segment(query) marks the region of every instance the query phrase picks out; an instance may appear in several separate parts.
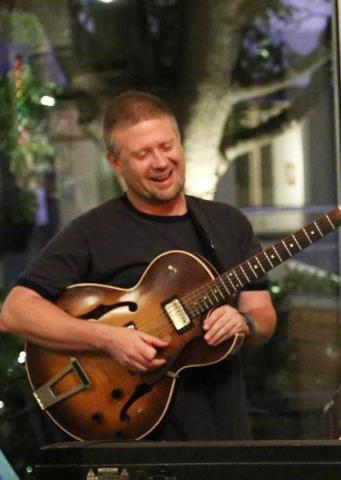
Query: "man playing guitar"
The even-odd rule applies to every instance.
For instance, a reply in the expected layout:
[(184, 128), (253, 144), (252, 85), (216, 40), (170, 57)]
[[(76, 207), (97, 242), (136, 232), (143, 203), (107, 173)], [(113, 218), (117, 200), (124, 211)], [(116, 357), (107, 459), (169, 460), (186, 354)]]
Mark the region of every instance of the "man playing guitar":
[[(160, 371), (177, 379), (175, 395), (168, 398), (160, 416), (152, 425), (136, 434), (126, 434), (124, 428), (117, 428), (112, 438), (140, 438), (144, 437), (161, 440), (209, 440), (248, 439), (251, 435), (239, 352), (229, 358), (208, 360), (206, 368), (174, 369), (176, 358), (167, 353), (171, 350), (185, 356), (184, 340), (197, 320), (177, 297), (179, 281), (174, 281), (174, 295), (160, 295), (163, 289), (167, 291), (168, 278), (176, 275), (181, 266), (176, 263), (179, 257), (190, 262), (182, 275), (182, 289), (191, 302), (190, 287), (198, 264), (208, 280), (214, 277), (207, 261), (220, 273), (242, 262), (259, 251), (260, 246), (246, 217), (237, 209), (227, 205), (186, 196), (184, 192), (185, 162), (179, 130), (173, 114), (159, 98), (140, 92), (128, 92), (118, 96), (108, 107), (104, 116), (104, 136), (107, 148), (107, 158), (117, 174), (123, 177), (126, 187), (126, 194), (89, 211), (70, 223), (30, 264), (6, 299), (1, 316), (0, 330), (21, 336), (38, 349), (73, 358), (79, 353), (86, 360), (99, 351), (98, 371), (101, 367), (102, 357), (111, 359), (117, 366), (115, 377), (125, 370), (131, 378), (144, 378), (125, 399), (124, 386), (111, 387), (111, 401), (120, 405), (120, 422), (132, 423), (134, 402), (148, 396), (155, 382), (147, 380)], [(193, 301), (193, 307), (206, 311), (200, 329), (202, 346), (206, 355), (235, 338), (245, 338), (246, 342), (258, 346), (267, 341), (275, 330), (276, 318), (265, 276), (261, 276), (246, 286), (238, 284), (238, 279), (229, 280), (231, 285), (217, 285), (208, 295), (202, 294), (202, 304)], [(95, 309), (77, 314), (77, 309), (56, 301), (69, 285), (113, 285), (120, 301), (98, 300), (103, 293), (90, 294), (83, 304), (90, 304), (96, 296), (96, 309), (105, 305), (104, 318), (108, 318), (116, 306), (138, 311), (147, 302), (161, 305), (168, 328), (157, 330), (157, 319), (147, 313), (139, 323), (133, 320), (124, 322), (96, 321)], [(98, 383), (80, 361), (72, 364), (81, 377), (85, 405), (87, 392)], [(106, 423), (105, 412), (90, 410), (88, 432)], [(48, 387), (42, 393), (36, 392), (37, 399), (47, 408), (63, 409), (63, 399), (54, 406), (46, 399)], [(231, 302), (214, 301), (231, 288)], [(193, 360), (190, 352), (188, 364), (199, 367), (202, 361)], [(162, 257), (166, 251), (184, 252), (180, 255)], [(200, 351), (192, 335), (188, 346)], [(152, 329), (142, 327), (147, 320), (154, 323)], [(143, 417), (144, 407), (136, 410), (137, 418)], [(159, 267), (154, 263), (148, 268), (155, 258), (161, 258)], [(104, 435), (100, 429), (99, 434), (85, 438), (100, 438)], [(65, 402), (75, 401), (77, 394), (71, 395)], [(60, 421), (65, 432), (70, 430)], [(75, 438), (83, 437), (76, 431)], [(170, 329), (174, 330), (174, 340)]]

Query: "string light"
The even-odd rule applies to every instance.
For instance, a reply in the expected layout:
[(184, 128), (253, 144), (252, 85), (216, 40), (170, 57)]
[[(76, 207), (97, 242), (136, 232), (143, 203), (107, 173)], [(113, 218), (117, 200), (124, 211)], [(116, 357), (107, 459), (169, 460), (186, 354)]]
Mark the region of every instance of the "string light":
[(16, 109), (16, 114), (18, 137), (18, 143), (21, 145), (25, 145), (30, 138), (30, 134), (26, 128), (26, 123), (27, 113), (25, 105), (25, 93), (24, 89), (23, 68), (21, 57), (17, 55), (14, 62), (15, 87)]
[(17, 360), (19, 364), (24, 364), (26, 360), (26, 353), (25, 351), (21, 351), (18, 356), (18, 360)]
[(281, 287), (278, 285), (272, 285), (271, 288), (272, 293), (277, 294), (281, 292)]
[(46, 106), (50, 107), (54, 106), (56, 102), (54, 97), (53, 97), (49, 95), (43, 95), (40, 100), (40, 104)]

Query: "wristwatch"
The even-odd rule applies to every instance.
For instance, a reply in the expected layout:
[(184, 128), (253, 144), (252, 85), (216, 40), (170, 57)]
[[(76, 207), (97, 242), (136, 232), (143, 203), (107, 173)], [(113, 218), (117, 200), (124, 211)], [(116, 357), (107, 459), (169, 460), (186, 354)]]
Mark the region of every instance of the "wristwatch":
[(249, 329), (249, 336), (252, 337), (256, 335), (256, 326), (254, 321), (252, 317), (248, 314), (241, 312), (240, 313), (244, 318), (247, 325)]

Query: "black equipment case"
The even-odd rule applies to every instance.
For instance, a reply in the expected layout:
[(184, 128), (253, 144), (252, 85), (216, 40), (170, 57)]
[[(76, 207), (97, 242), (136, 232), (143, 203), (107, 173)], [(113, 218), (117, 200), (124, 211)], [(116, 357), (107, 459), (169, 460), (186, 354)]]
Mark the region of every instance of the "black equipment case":
[(293, 479), (326, 480), (341, 479), (341, 441), (337, 440), (310, 441), (262, 441), (240, 442), (101, 442), (68, 442), (42, 447), (40, 464), (36, 466), (36, 480), (189, 480), (259, 480), (289, 480)]

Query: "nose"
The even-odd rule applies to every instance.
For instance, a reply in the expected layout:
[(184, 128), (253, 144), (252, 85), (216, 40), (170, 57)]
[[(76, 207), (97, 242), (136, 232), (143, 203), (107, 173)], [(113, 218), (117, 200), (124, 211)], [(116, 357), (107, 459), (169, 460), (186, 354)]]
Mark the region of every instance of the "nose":
[(157, 148), (153, 150), (153, 164), (154, 168), (162, 168), (166, 166), (167, 164), (167, 159), (165, 155), (160, 149)]

